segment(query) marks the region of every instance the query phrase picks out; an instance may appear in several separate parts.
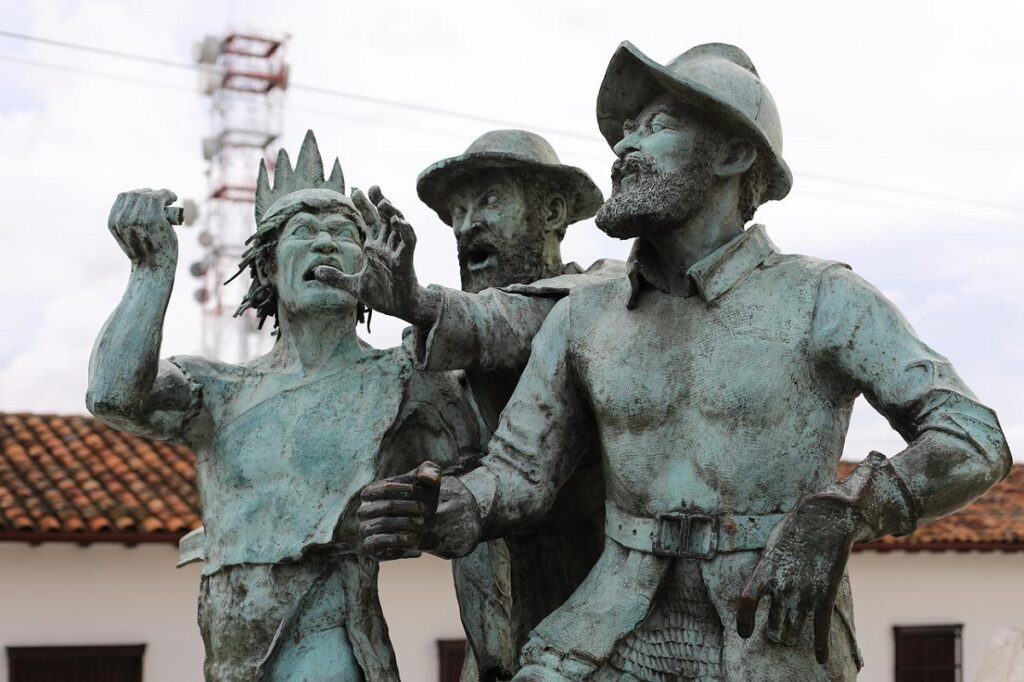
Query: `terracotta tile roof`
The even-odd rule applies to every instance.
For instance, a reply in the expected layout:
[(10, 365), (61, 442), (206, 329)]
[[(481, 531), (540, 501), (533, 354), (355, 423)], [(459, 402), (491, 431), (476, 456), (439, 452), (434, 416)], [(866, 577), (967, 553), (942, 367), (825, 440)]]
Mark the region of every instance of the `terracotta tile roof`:
[[(1024, 551), (1024, 464), (1014, 464), (1008, 476), (980, 498), (957, 512), (933, 523), (922, 526), (912, 534), (900, 538), (888, 536), (876, 542), (856, 546), (855, 549), (881, 551), (904, 550), (910, 551), (981, 550)], [(855, 465), (843, 462), (839, 471), (844, 477)]]
[[(47, 541), (175, 542), (186, 532), (201, 525), (195, 482), (194, 456), (188, 448), (133, 436), (111, 429), (92, 417), (0, 413), (0, 540)], [(887, 537), (877, 542), (858, 546), (857, 550), (964, 550), (975, 549), (1024, 551), (1024, 465), (1016, 464), (1006, 479), (983, 497), (958, 512), (902, 538)], [(843, 476), (855, 465), (843, 462), (840, 471)]]
[(200, 524), (194, 472), (194, 456), (188, 448), (132, 436), (115, 430), (90, 417), (24, 414), (0, 414), (0, 539), (37, 542), (55, 540), (136, 542), (173, 541)]

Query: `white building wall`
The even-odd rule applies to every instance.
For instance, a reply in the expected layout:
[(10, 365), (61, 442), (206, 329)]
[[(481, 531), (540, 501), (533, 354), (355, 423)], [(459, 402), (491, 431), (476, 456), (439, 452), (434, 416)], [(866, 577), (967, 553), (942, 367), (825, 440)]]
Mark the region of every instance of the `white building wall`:
[[(145, 682), (184, 682), (201, 679), (202, 645), (195, 621), (196, 595), (200, 571), (197, 565), (175, 570), (176, 550), (169, 545), (142, 545), (134, 548), (102, 544), (85, 547), (60, 542), (34, 547), (20, 543), (0, 542), (0, 647), (53, 645), (146, 644)], [(857, 631), (866, 662), (860, 681), (885, 682), (893, 679), (892, 626), (963, 623), (965, 681), (970, 682), (993, 638), (1003, 628), (1024, 627), (1024, 553), (1010, 554), (856, 553), (851, 560)], [(436, 640), (462, 637), (448, 562), (426, 556), (417, 560), (384, 563), (381, 573), (381, 597), (404, 682), (436, 682), (438, 666)], [(0, 680), (7, 680), (6, 657), (0, 653)]]
[(965, 682), (972, 682), (983, 658), (993, 644), (993, 638), (1001, 629), (1024, 628), (1024, 553), (893, 552), (889, 553), (862, 552), (853, 554), (850, 564), (857, 634), (866, 664), (859, 677), (862, 682), (886, 682), (894, 679), (893, 626), (963, 624), (962, 643)]
[[(83, 547), (69, 543), (48, 543), (37, 546), (16, 542), (0, 542), (0, 646), (57, 646), (130, 644), (146, 644), (143, 679), (147, 682), (183, 682), (202, 679), (202, 645), (196, 622), (196, 600), (200, 571), (197, 565), (175, 570), (176, 548), (169, 544), (144, 544), (133, 548), (105, 543)], [(0, 653), (0, 680), (8, 680), (6, 650)]]
[[(61, 646), (119, 644), (145, 644), (144, 682), (186, 682), (202, 679), (203, 648), (196, 622), (196, 603), (200, 573), (197, 563), (176, 570), (177, 549), (168, 544), (146, 544), (131, 548), (115, 544), (95, 544), (85, 547), (67, 543), (48, 543), (38, 546), (14, 542), (0, 543), (0, 680), (8, 680), (6, 646)], [(415, 560), (385, 563), (381, 572), (381, 597), (397, 653), (403, 682), (436, 682), (438, 667), (436, 640), (462, 638), (449, 563), (431, 556)]]

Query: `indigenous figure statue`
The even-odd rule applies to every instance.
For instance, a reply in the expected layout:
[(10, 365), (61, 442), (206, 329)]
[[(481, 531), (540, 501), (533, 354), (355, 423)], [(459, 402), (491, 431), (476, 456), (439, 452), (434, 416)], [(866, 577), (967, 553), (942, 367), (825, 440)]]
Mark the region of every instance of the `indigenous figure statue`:
[[(922, 342), (890, 301), (842, 264), (778, 252), (762, 225), (746, 227), (760, 203), (785, 197), (791, 186), (776, 105), (747, 55), (729, 44), (701, 44), (663, 67), (626, 42), (613, 55), (596, 101), (599, 127), (615, 153), (612, 196), (597, 214), (598, 226), (613, 237), (635, 239), (626, 277), (577, 288), (555, 305), (533, 343), (533, 352), (479, 467), (459, 476), (441, 476), (439, 488), (426, 477), (377, 482), (364, 489), (360, 534), (368, 552), (391, 553), (421, 548), (454, 557), (546, 513), (581, 456), (581, 436), (598, 429), (606, 490), (605, 548), (593, 571), (571, 598), (533, 630), (517, 680), (728, 680), (733, 681), (854, 680), (859, 666), (846, 564), (853, 543), (909, 532), (968, 503), (1006, 475), (1012, 460), (995, 414), (977, 401), (948, 361)], [(835, 479), (854, 400), (862, 394), (909, 443), (891, 458), (873, 452), (842, 482)]]
[(119, 195), (108, 221), (113, 236), (132, 262), (131, 280), (123, 299), (101, 332), (93, 353), (87, 402), (90, 411), (110, 425), (150, 437), (184, 442), (195, 451), (205, 531), (205, 557), (198, 618), (206, 649), (205, 676), (210, 681), (291, 680), (398, 680), (397, 671), (376, 591), (377, 563), (354, 554), (355, 506), (359, 489), (377, 477), (398, 474), (420, 462), (405, 457), (439, 456), (443, 465), (472, 450), (476, 441), (470, 408), (451, 373), (425, 374), (414, 369), (405, 349), (370, 349), (355, 333), (366, 310), (353, 296), (315, 280), (314, 267), (357, 273), (365, 258), (394, 259), (397, 245), (380, 225), (374, 208), (357, 189), (348, 197), (338, 161), (327, 179), (312, 131), (306, 136), (293, 171), (286, 151), (279, 152), (272, 188), (261, 163), (256, 200), (256, 230), (239, 268), (252, 274), (252, 285), (239, 310), (253, 309), (262, 322), (273, 316), (278, 331), (275, 345), (267, 355), (239, 366), (197, 357), (159, 358), (163, 319), (171, 292), (177, 257), (177, 239), (165, 216), (165, 206), (176, 198), (172, 192), (142, 190)]
[[(455, 233), (463, 291), (419, 286), (408, 243), (399, 268), (371, 258), (360, 277), (339, 276), (338, 270), (324, 270), (323, 281), (347, 288), (377, 310), (403, 318), (415, 325), (407, 341), (421, 367), (430, 370), (465, 370), (465, 383), (479, 408), (487, 437), (491, 435), (529, 357), (531, 341), (555, 303), (572, 288), (583, 283), (625, 275), (621, 261), (599, 261), (584, 272), (574, 262), (563, 266), (560, 245), (568, 225), (593, 216), (604, 198), (590, 178), (578, 168), (561, 164), (553, 148), (540, 135), (518, 130), (500, 130), (483, 134), (461, 155), (434, 163), (419, 176), (417, 193)], [(590, 571), (603, 546), (603, 492), (596, 441), (583, 440), (576, 471), (561, 490), (552, 510), (504, 537), (483, 544), (453, 564), (456, 588), (471, 655), (467, 657), (463, 680), (508, 679), (517, 669), (518, 653), (532, 629), (574, 591)], [(413, 232), (397, 210), (372, 187), (370, 196), (381, 213), (407, 236)]]

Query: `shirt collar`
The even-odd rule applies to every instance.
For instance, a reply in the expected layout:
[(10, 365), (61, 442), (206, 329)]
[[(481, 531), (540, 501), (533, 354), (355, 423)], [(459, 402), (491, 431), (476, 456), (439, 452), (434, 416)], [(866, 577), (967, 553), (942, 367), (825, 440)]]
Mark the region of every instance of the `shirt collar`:
[[(778, 250), (767, 234), (763, 225), (755, 224), (689, 268), (686, 274), (706, 303), (710, 303), (724, 294)], [(656, 265), (650, 254), (651, 246), (642, 239), (637, 239), (627, 261), (627, 273), (630, 285), (630, 293), (627, 308), (634, 308), (643, 285), (647, 285), (664, 292), (668, 290), (666, 278)]]

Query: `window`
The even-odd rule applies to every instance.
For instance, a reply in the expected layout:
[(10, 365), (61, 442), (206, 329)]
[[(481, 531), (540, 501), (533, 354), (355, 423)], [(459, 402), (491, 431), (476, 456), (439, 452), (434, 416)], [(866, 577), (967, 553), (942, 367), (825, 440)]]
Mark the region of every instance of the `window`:
[(440, 666), (439, 673), (439, 682), (459, 682), (461, 672), (466, 652), (466, 640), (437, 640)]
[(895, 682), (962, 682), (962, 662), (961, 639), (962, 625), (942, 625), (938, 626), (894, 627), (895, 645)]
[(63, 682), (142, 682), (142, 661), (145, 645), (131, 646), (20, 647), (8, 647), (7, 652), (10, 675), (9, 682), (50, 682), (56, 680)]

